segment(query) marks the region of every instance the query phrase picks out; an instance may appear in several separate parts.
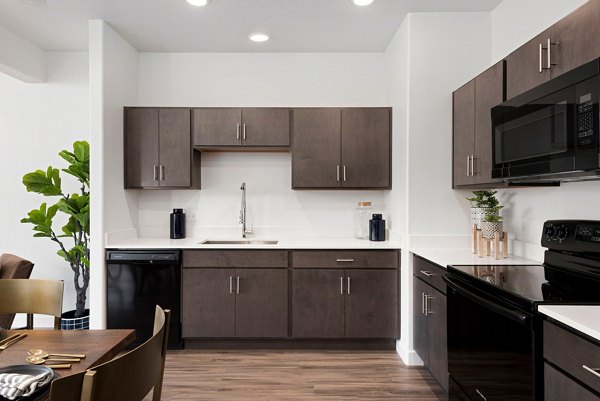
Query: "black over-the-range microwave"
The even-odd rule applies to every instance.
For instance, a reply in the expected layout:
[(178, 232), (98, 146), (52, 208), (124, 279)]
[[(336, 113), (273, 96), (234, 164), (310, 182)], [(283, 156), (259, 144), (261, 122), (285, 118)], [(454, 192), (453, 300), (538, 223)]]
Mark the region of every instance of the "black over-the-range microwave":
[(600, 59), (597, 59), (551, 80), (491, 109), (493, 130), (492, 130), (493, 178), (501, 178), (507, 181), (540, 181), (547, 180), (573, 181), (600, 178), (600, 132), (599, 128), (600, 74)]

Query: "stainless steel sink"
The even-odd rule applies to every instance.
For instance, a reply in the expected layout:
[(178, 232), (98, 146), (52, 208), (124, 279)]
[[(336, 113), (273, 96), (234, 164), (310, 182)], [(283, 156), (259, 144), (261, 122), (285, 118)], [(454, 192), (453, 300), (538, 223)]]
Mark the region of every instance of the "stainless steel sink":
[(213, 245), (255, 245), (253, 244), (260, 245), (271, 245), (278, 244), (278, 240), (207, 240), (200, 242), (200, 244)]

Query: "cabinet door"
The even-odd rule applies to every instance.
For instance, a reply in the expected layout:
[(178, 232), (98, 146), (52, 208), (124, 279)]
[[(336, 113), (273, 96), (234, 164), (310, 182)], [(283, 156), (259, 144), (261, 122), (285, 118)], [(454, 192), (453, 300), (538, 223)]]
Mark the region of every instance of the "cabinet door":
[(438, 381), (444, 389), (448, 390), (448, 369), (447, 336), (446, 296), (431, 287), (428, 291), (428, 296), (427, 305), (428, 307), (426, 320), (428, 319), (427, 325), (429, 350), (429, 369), (432, 374)]
[(418, 278), (413, 277), (413, 338), (414, 348), (416, 352), (423, 361), (425, 366), (429, 366), (429, 353), (427, 319), (424, 313), (424, 297), (427, 293), (429, 288), (431, 288)]
[(399, 302), (398, 295), (398, 270), (363, 269), (346, 270), (346, 276), (345, 333), (348, 338), (398, 338), (398, 306)]
[(161, 170), (159, 175), (160, 181), (160, 186), (169, 187), (182, 187), (186, 188), (191, 186), (191, 154), (190, 109), (161, 108), (159, 111), (159, 136), (160, 162)]
[(340, 269), (331, 270), (327, 269), (299, 269), (293, 270), (292, 283), (292, 336), (296, 338), (342, 338), (344, 334), (344, 299), (343, 288), (344, 272)]
[(504, 61), (498, 63), (475, 78), (475, 120), (474, 143), (474, 184), (490, 183), (493, 181), (491, 174), (493, 160), (492, 149), (492, 131), (491, 108), (503, 102), (504, 98)]
[(290, 117), (289, 119), (290, 110), (283, 108), (246, 108), (242, 110), (242, 142), (243, 146), (270, 147), (288, 147), (290, 143)]
[(341, 125), (342, 133), (342, 186), (350, 188), (389, 188), (391, 184), (391, 144), (390, 127), (391, 121), (390, 108), (365, 108), (363, 109), (342, 109), (342, 121)]
[[(548, 40), (551, 36), (549, 29), (542, 33), (519, 48), (505, 58), (507, 65), (507, 80), (506, 84), (507, 88), (507, 99), (510, 99), (550, 79), (550, 70), (544, 68), (540, 73), (540, 62), (543, 67), (547, 67), (546, 59), (547, 55), (546, 49)], [(540, 58), (540, 46), (544, 47)]]
[(158, 145), (159, 131), (159, 117), (157, 108), (127, 108), (125, 112), (125, 188), (158, 187), (159, 143)]
[(241, 109), (237, 108), (203, 108), (193, 110), (193, 122), (194, 146), (241, 146)]
[(563, 401), (567, 400), (588, 401), (598, 401), (600, 398), (596, 395), (571, 379), (548, 364), (544, 362), (544, 397), (545, 401)]
[(183, 337), (233, 337), (235, 325), (235, 293), (230, 285), (234, 283), (235, 269), (188, 269), (184, 268), (182, 278), (182, 331)]
[(236, 284), (236, 316), (235, 331), (236, 337), (254, 338), (265, 337), (287, 337), (288, 329), (288, 278), (286, 269), (237, 269), (236, 273), (239, 278), (239, 291)]
[(600, 1), (596, 0), (591, 0), (586, 3), (551, 27), (552, 42), (556, 43), (551, 48), (551, 63), (556, 64), (551, 67), (551, 76), (555, 77), (571, 70), (574, 68), (600, 57), (600, 42), (598, 38), (600, 35)]
[(341, 145), (340, 141), (341, 129), (341, 120), (340, 109), (294, 109), (293, 117), (292, 188), (335, 188), (339, 186), (340, 162)]
[(453, 188), (465, 185), (473, 184), (474, 179), (470, 172), (470, 157), (474, 154), (475, 114), (475, 81), (473, 80), (456, 90), (453, 94)]

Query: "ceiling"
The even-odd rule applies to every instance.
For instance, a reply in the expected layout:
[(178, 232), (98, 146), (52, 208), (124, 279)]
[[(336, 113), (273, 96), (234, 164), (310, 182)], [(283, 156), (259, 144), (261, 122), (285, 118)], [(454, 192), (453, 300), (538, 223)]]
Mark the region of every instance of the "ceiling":
[[(46, 0), (46, 5), (32, 5), (37, 0), (0, 0), (0, 24), (47, 51), (79, 51), (88, 49), (88, 19), (104, 19), (139, 51), (151, 52), (376, 52), (384, 50), (408, 12), (491, 11), (503, 0), (377, 0), (368, 7), (357, 7), (348, 0), (211, 0), (207, 7), (194, 7), (182, 0)], [(265, 43), (254, 43), (248, 40), (248, 34), (259, 31), (268, 33), (272, 39)]]

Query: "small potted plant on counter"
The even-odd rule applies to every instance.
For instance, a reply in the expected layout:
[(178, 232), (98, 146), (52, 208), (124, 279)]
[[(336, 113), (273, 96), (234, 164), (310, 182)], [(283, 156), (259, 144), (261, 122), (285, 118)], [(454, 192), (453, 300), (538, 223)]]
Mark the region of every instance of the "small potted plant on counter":
[(466, 198), (471, 203), (471, 224), (477, 225), (477, 229), (482, 229), (481, 224), (486, 215), (498, 215), (499, 211), (503, 206), (499, 206), (499, 202), (495, 195), (498, 191), (482, 190), (473, 191), (474, 197)]
[(493, 239), (496, 233), (500, 233), (500, 239), (502, 239), (503, 229), (503, 219), (498, 212), (504, 207), (500, 205), (488, 209), (481, 223), (481, 234), (483, 238)]

